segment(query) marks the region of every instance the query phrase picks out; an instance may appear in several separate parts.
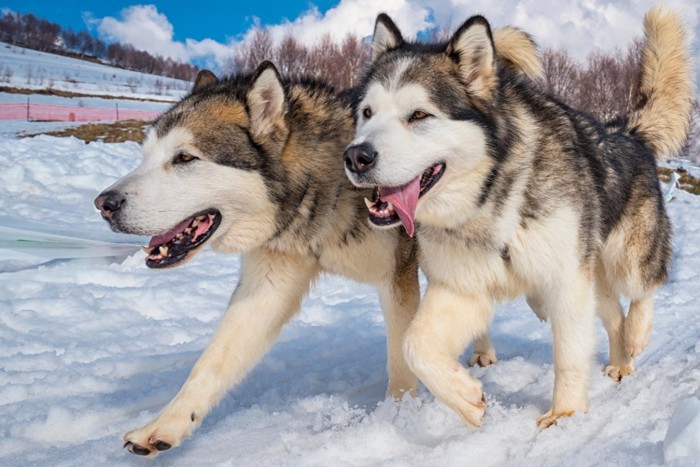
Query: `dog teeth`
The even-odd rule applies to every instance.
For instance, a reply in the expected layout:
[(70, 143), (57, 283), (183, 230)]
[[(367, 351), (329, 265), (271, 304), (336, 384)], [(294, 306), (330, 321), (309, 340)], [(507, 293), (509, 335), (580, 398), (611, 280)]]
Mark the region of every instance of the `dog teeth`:
[(168, 250), (169, 250), (168, 246), (164, 245), (159, 247), (159, 252), (163, 257), (168, 256)]
[(394, 211), (394, 207), (392, 203), (388, 201), (386, 211), (389, 212), (390, 212)]
[(148, 255), (149, 255), (153, 252), (154, 248), (152, 247), (141, 246), (142, 250)]
[(364, 200), (365, 203), (368, 209), (372, 210), (374, 203), (365, 197)]

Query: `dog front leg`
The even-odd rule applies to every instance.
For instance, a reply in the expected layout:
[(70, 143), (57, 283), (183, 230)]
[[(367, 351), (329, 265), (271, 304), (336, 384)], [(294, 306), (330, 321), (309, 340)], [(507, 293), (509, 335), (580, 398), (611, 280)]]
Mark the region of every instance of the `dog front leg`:
[(394, 274), (390, 282), (379, 286), (378, 291), (384, 316), (387, 335), (387, 362), (388, 384), (386, 395), (400, 401), (405, 393), (415, 396), (417, 385), (417, 379), (405, 360), (402, 345), (405, 333), (417, 311), (420, 299), (420, 294), (417, 263), (413, 262)]
[(487, 332), (492, 315), (492, 302), (487, 296), (467, 296), (457, 293), (444, 285), (433, 283), (428, 286), (425, 297), (414, 320), (409, 327), (404, 342), (404, 352), (409, 366), (432, 393), (437, 398), (454, 410), (470, 425), (479, 426), (483, 417), (486, 405), (480, 382), (469, 375), (467, 369), (457, 360), (471, 340)]
[(192, 433), (212, 407), (216, 405), (227, 391), (242, 380), (245, 375), (262, 357), (276, 338), (282, 327), (298, 309), (310, 283), (318, 272), (315, 260), (299, 256), (289, 256), (260, 250), (243, 255), (240, 281), (224, 315), (211, 341), (195, 365), (180, 391), (155, 419), (144, 427), (131, 431), (124, 436), (125, 446), (131, 453), (153, 457), (159, 452), (177, 446)]
[(587, 412), (587, 394), (589, 375), (595, 344), (595, 289), (593, 281), (581, 271), (578, 276), (569, 281), (565, 281), (557, 287), (553, 287), (546, 299), (546, 309), (551, 313), (550, 317), (553, 334), (554, 362), (554, 371), (555, 375), (552, 405), (549, 411), (537, 419), (537, 424), (542, 429), (551, 426), (560, 417), (571, 416), (577, 411)]

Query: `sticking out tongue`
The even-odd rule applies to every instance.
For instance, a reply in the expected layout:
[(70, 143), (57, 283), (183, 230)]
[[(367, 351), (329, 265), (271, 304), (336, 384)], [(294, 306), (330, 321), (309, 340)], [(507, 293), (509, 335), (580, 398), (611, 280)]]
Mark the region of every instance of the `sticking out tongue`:
[(401, 221), (404, 228), (409, 236), (413, 236), (415, 228), (414, 223), (414, 218), (417, 202), (420, 192), (420, 177), (416, 177), (415, 179), (404, 185), (399, 187), (383, 188), (379, 188), (379, 196), (382, 201), (392, 204)]

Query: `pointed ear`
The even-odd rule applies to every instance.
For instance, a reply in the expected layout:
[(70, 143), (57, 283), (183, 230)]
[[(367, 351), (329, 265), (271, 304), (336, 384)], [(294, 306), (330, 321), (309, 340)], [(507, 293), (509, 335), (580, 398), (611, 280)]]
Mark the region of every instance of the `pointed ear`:
[(377, 18), (373, 35), (370, 62), (374, 62), (378, 56), (390, 50), (397, 48), (405, 42), (398, 28), (388, 15), (381, 13)]
[(218, 80), (217, 77), (209, 70), (204, 69), (199, 71), (194, 81), (194, 86), (193, 84), (192, 93), (210, 84), (213, 84), (219, 81)]
[(456, 32), (448, 43), (445, 53), (459, 64), (460, 78), (470, 91), (479, 97), (488, 98), (492, 95), (497, 82), (495, 52), (491, 30), (489, 24), (486, 19), (480, 16), (474, 16), (465, 22)]
[(266, 61), (259, 65), (253, 75), (250, 88), (247, 93), (247, 101), (251, 123), (251, 133), (256, 138), (261, 138), (268, 135), (283, 122), (286, 111), (286, 97), (284, 87), (278, 72), (272, 62)]

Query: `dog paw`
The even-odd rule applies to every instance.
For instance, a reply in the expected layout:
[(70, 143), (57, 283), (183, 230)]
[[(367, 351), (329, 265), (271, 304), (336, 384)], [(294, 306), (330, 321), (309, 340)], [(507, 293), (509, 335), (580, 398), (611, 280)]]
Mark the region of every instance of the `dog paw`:
[(605, 370), (605, 374), (615, 381), (620, 382), (622, 378), (631, 375), (635, 370), (634, 364), (630, 362), (629, 364), (619, 366), (617, 365), (610, 365), (606, 366)]
[(478, 351), (474, 351), (468, 363), (470, 367), (478, 366), (481, 367), (485, 367), (489, 366), (498, 362), (495, 351), (493, 348), (484, 352)]
[(456, 408), (457, 412), (464, 421), (469, 425), (473, 427), (480, 427), (486, 410), (486, 399), (484, 394), (482, 393), (480, 398), (475, 401), (470, 401), (463, 404)]
[(161, 416), (144, 427), (130, 431), (123, 436), (124, 446), (130, 453), (143, 456), (152, 457), (157, 456), (160, 452), (168, 450), (179, 445), (182, 441), (190, 436), (193, 428), (194, 422), (194, 416), (187, 416), (185, 423), (179, 423), (171, 418)]
[(557, 424), (557, 419), (564, 417), (570, 417), (574, 415), (574, 411), (567, 412), (555, 413), (550, 409), (548, 412), (541, 416), (537, 420), (537, 425), (540, 430), (543, 430)]
[(482, 423), (486, 408), (486, 399), (481, 387), (481, 384), (475, 381), (469, 381), (462, 384), (452, 386), (454, 392), (447, 398), (443, 398), (444, 402), (449, 406), (469, 425), (473, 427), (479, 427)]

